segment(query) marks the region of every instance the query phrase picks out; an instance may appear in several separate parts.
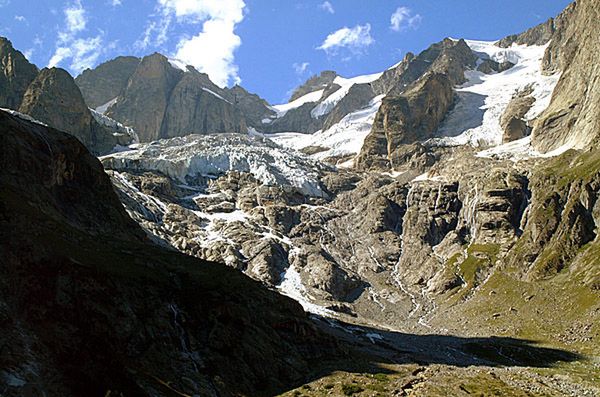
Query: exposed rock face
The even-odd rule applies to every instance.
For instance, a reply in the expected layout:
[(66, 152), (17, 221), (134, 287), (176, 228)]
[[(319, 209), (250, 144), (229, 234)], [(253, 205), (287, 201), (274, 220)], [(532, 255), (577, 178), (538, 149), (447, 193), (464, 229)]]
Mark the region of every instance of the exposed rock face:
[(140, 62), (140, 58), (129, 56), (122, 56), (101, 64), (92, 70), (87, 69), (80, 74), (75, 80), (88, 106), (94, 109), (101, 106), (118, 97), (127, 84)]
[(65, 70), (56, 68), (42, 70), (31, 84), (24, 96), (19, 111), (60, 130), (67, 132), (76, 137), (90, 150), (96, 154), (105, 154), (109, 152), (118, 144), (125, 145), (131, 143), (132, 137), (125, 133), (117, 131), (117, 129), (102, 125), (94, 119), (73, 79)]
[(554, 19), (554, 32), (552, 38), (545, 53), (542, 65), (543, 70), (548, 74), (553, 74), (564, 70), (573, 58), (578, 48), (577, 43), (581, 38), (574, 34), (570, 26), (578, 23), (575, 18), (581, 10), (577, 2), (574, 1), (562, 12)]
[(257, 95), (248, 92), (242, 87), (236, 84), (233, 88), (224, 90), (228, 94), (226, 97), (243, 114), (247, 125), (256, 128), (262, 128), (262, 121), (272, 116), (276, 113), (270, 109), (268, 103)]
[(483, 73), (488, 74), (495, 73), (493, 72), (499, 73), (503, 72), (513, 67), (514, 65), (513, 63), (506, 61), (500, 63), (490, 59), (483, 59), (477, 68), (477, 70)]
[[(177, 137), (192, 134), (227, 133), (246, 133), (249, 126), (259, 126), (264, 118), (268, 118), (274, 114), (265, 101), (239, 87), (228, 89), (222, 89), (211, 82), (207, 75), (199, 72), (190, 66), (184, 71), (172, 65), (167, 58), (157, 53), (141, 59), (115, 103), (109, 107), (106, 114), (110, 117), (126, 125), (134, 128), (143, 143), (163, 138)], [(90, 84), (92, 89), (99, 82), (94, 80)]]
[(553, 17), (548, 20), (522, 33), (508, 36), (497, 42), (497, 44), (502, 47), (507, 48), (514, 44), (521, 45), (543, 45), (547, 43), (552, 39), (556, 29), (555, 21)]
[(323, 71), (320, 75), (312, 77), (294, 91), (290, 99), (290, 102), (295, 100), (309, 93), (323, 89), (331, 85), (337, 76), (337, 73), (333, 71)]
[(125, 125), (132, 127), (136, 130), (142, 142), (146, 142), (158, 139), (162, 128), (162, 124), (172, 91), (180, 80), (184, 72), (171, 66), (166, 57), (159, 54), (155, 54), (143, 58), (141, 62), (132, 76), (117, 103), (109, 108), (106, 114), (110, 117), (121, 122)]
[(426, 51), (427, 57), (435, 57), (435, 61), (432, 64), (429, 70), (436, 73), (445, 74), (452, 84), (457, 85), (464, 83), (466, 80), (464, 72), (468, 69), (474, 68), (477, 57), (463, 39), (456, 41), (449, 39), (444, 40)]
[(600, 50), (600, 43), (588, 32), (600, 30), (600, 12), (595, 1), (583, 0), (577, 2), (564, 12), (568, 15), (568, 22), (564, 22), (552, 45), (547, 49), (547, 54), (552, 54), (550, 63), (558, 65), (562, 73), (550, 105), (535, 124), (532, 134), (534, 147), (540, 151), (547, 152), (566, 144), (579, 148), (585, 148), (592, 144), (597, 144), (600, 128), (600, 66), (596, 60), (596, 55)]
[(40, 394), (72, 396), (87, 395), (161, 395), (180, 394), (214, 396), (273, 394), (286, 384), (298, 382), (317, 360), (336, 356), (335, 345), (312, 326), (297, 304), (263, 288), (232, 269), (190, 258), (149, 244), (140, 229), (127, 217), (98, 161), (72, 136), (0, 113), (0, 139), (6, 155), (1, 157), (0, 225), (1, 245), (0, 315), (7, 326), (0, 330), (3, 340), (12, 340), (3, 353), (4, 395)]
[(317, 102), (308, 102), (297, 108), (289, 110), (283, 117), (275, 119), (270, 123), (263, 126), (261, 129), (269, 133), (284, 132), (292, 131), (296, 132), (313, 133), (321, 129), (325, 120), (312, 117), (312, 111), (317, 104)]
[(0, 107), (18, 110), (24, 95), (29, 85), (36, 77), (38, 70), (36, 66), (28, 62), (22, 53), (14, 49), (11, 42), (7, 38), (0, 37)]
[(407, 54), (398, 66), (385, 72), (380, 79), (372, 84), (377, 94), (398, 95), (403, 92), (416, 81), (429, 71), (445, 74), (453, 84), (461, 84), (465, 82), (464, 71), (469, 68), (474, 68), (477, 57), (473, 53), (464, 40), (457, 40), (446, 39), (442, 41), (434, 44), (422, 52), (417, 56), (411, 53)]
[(367, 137), (357, 161), (357, 165), (364, 168), (377, 167), (385, 168), (400, 165), (396, 160), (397, 155), (396, 151), (403, 145), (412, 143), (429, 138), (442, 121), (453, 103), (454, 94), (451, 81), (444, 75), (433, 73), (425, 76), (417, 82), (403, 94), (397, 97), (386, 97), (376, 117), (371, 133)]
[(523, 232), (523, 236), (509, 255), (508, 262), (523, 270), (531, 279), (552, 277), (571, 264), (580, 253), (583, 246), (596, 240), (599, 222), (600, 172), (598, 165), (598, 151), (577, 156), (573, 151), (539, 166), (534, 172), (531, 181), (531, 204), (527, 211), (527, 217)]
[(464, 71), (475, 67), (476, 57), (464, 40), (446, 39), (433, 45), (418, 55), (407, 54), (402, 62), (396, 67), (385, 72), (380, 79), (372, 84), (376, 93), (382, 93), (386, 95), (374, 121), (371, 132), (367, 137), (355, 164), (363, 168), (385, 168), (401, 166), (407, 158), (412, 157), (414, 150), (403, 146), (426, 140), (432, 136), (454, 103), (453, 85), (465, 83)]
[(500, 120), (500, 124), (503, 131), (503, 143), (511, 142), (522, 138), (529, 135), (531, 129), (525, 119), (525, 116), (535, 102), (535, 98), (531, 96), (533, 89), (530, 87), (522, 91), (516, 93), (509, 103), (505, 111)]
[(217, 93), (222, 90), (212, 83), (206, 74), (200, 73), (190, 68), (189, 72), (185, 72), (170, 94), (160, 129), (160, 138), (167, 138), (181, 136), (196, 133), (224, 133), (229, 132), (242, 133), (247, 131), (247, 126), (241, 112), (222, 96)]
[(29, 87), (24, 96), (20, 111), (55, 128), (69, 133), (75, 136), (86, 146), (91, 147), (95, 142), (92, 130), (92, 117), (77, 86), (68, 72), (63, 69), (56, 68), (46, 69), (41, 71), (35, 80)]

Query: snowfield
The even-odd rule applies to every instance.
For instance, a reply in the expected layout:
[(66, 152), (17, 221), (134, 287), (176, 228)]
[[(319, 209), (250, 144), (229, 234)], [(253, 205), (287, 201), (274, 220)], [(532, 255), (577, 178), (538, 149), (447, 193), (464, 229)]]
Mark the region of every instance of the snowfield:
[(559, 74), (548, 76), (542, 75), (541, 64), (547, 46), (536, 46), (514, 45), (509, 48), (498, 47), (495, 42), (467, 40), (469, 46), (480, 59), (479, 62), (487, 58), (498, 62), (511, 61), (515, 66), (503, 72), (486, 75), (477, 71), (467, 71), (464, 76), (469, 80), (464, 84), (456, 89), (459, 99), (455, 107), (449, 114), (437, 133), (441, 138), (433, 139), (437, 144), (453, 146), (470, 144), (476, 147), (501, 145), (503, 132), (500, 126), (500, 119), (514, 94), (530, 85), (533, 87), (533, 97), (537, 100), (526, 116), (527, 121), (535, 118), (547, 108), (550, 102), (552, 93), (560, 77)]
[(326, 195), (321, 188), (319, 181), (320, 174), (326, 167), (318, 162), (290, 149), (284, 148), (267, 139), (257, 136), (234, 134), (216, 134), (212, 135), (192, 135), (156, 141), (149, 143), (132, 145), (130, 151), (116, 153), (100, 158), (107, 168), (119, 171), (158, 171), (185, 184), (187, 177), (203, 176), (217, 177), (231, 171), (247, 172), (266, 185), (294, 188), (307, 195), (321, 197)]
[[(284, 117), (287, 112), (300, 107), (307, 103), (314, 103), (318, 102), (321, 98), (325, 90), (319, 90), (307, 94), (289, 103), (271, 106), (271, 109), (276, 112), (276, 118)], [(265, 123), (265, 120), (262, 121)]]
[(311, 112), (311, 116), (316, 119), (321, 117), (330, 113), (337, 104), (346, 96), (353, 85), (358, 84), (366, 84), (375, 81), (381, 77), (384, 73), (378, 73), (376, 74), (360, 76), (348, 79), (338, 76), (335, 78), (333, 83), (338, 85), (341, 87), (318, 104)]
[[(502, 144), (503, 131), (500, 126), (500, 120), (514, 94), (530, 85), (533, 89), (532, 96), (537, 99), (525, 117), (527, 121), (535, 119), (549, 106), (551, 95), (561, 75), (544, 76), (541, 70), (541, 62), (548, 45), (536, 46), (514, 45), (509, 48), (501, 48), (491, 41), (466, 40), (467, 44), (478, 57), (478, 64), (489, 58), (500, 63), (508, 61), (516, 65), (501, 73), (486, 74), (473, 70), (465, 72), (467, 83), (456, 88), (458, 101), (436, 133), (437, 137), (428, 142), (434, 145), (448, 146), (471, 145), (475, 147), (495, 147)], [(310, 156), (320, 160), (336, 157), (345, 157), (359, 154), (365, 139), (369, 133), (384, 96), (380, 96), (373, 99), (367, 107), (350, 114), (330, 129), (312, 134), (289, 132), (265, 135), (282, 146), (298, 150), (310, 147), (319, 147), (323, 150)], [(379, 73), (347, 79), (338, 76), (334, 82), (342, 87), (317, 104), (311, 112), (312, 118), (319, 118), (328, 114), (348, 93), (352, 85), (373, 82), (383, 74)], [(541, 155), (531, 148), (530, 138), (508, 145), (503, 145), (497, 152), (482, 152), (481, 156), (504, 156), (513, 151), (517, 157)], [(281, 117), (287, 111), (306, 103), (318, 101), (324, 91), (317, 91), (306, 95), (291, 103), (274, 107)], [(569, 148), (561, 148), (563, 152)]]
[(313, 134), (291, 133), (285, 133), (269, 134), (268, 137), (275, 142), (283, 146), (298, 150), (311, 146), (319, 146), (327, 149), (312, 156), (313, 158), (321, 160), (329, 158), (356, 155), (360, 152), (365, 139), (370, 132), (376, 115), (381, 105), (382, 100), (384, 96), (382, 95), (374, 98), (367, 107), (345, 116), (341, 121), (325, 131), (320, 130)]

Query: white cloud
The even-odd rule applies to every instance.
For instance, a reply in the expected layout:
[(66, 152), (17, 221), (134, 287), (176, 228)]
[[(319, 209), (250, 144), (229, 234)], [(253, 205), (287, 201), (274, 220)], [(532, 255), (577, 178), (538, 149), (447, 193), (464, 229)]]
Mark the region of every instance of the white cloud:
[(297, 74), (300, 75), (304, 74), (307, 70), (311, 63), (305, 62), (301, 63), (294, 63), (292, 66)]
[(69, 48), (65, 47), (58, 47), (48, 63), (48, 67), (52, 68), (57, 66), (65, 59), (71, 57), (72, 53), (72, 52)]
[(335, 11), (332, 4), (328, 1), (326, 1), (319, 5), (319, 8), (325, 11), (331, 13), (329, 14), (334, 14), (335, 12)]
[(358, 25), (352, 28), (344, 27), (328, 35), (324, 41), (317, 49), (323, 50), (329, 54), (336, 54), (341, 49), (346, 49), (355, 54), (364, 51), (369, 46), (373, 44), (374, 40), (370, 33), (371, 29), (371, 25), (368, 23), (364, 25)]
[(148, 23), (142, 37), (134, 43), (134, 47), (139, 50), (144, 50), (151, 46), (160, 47), (168, 40), (168, 30), (171, 24), (171, 16), (165, 15), (156, 21), (152, 21)]
[(86, 28), (87, 20), (85, 15), (85, 11), (82, 5), (80, 0), (76, 0), (71, 7), (67, 7), (64, 11), (64, 15), (65, 14), (68, 33), (73, 34), (82, 31)]
[(111, 5), (114, 7), (122, 5), (122, 1), (120, 0), (112, 0)]
[(398, 32), (409, 28), (413, 29), (417, 29), (420, 24), (423, 18), (418, 14), (413, 15), (411, 10), (407, 7), (399, 7), (392, 15), (390, 19), (391, 24), (390, 29)]
[(0, 0), (0, 7), (4, 7), (10, 4), (10, 0)]
[(17, 21), (22, 22), (26, 22), (26, 18), (25, 17), (20, 15), (17, 15), (13, 18)]
[(65, 29), (58, 32), (58, 38), (55, 51), (48, 63), (48, 67), (55, 67), (67, 60), (71, 60), (70, 68), (74, 73), (79, 73), (85, 69), (93, 67), (104, 49), (102, 35), (85, 38), (77, 37), (78, 34), (86, 30), (87, 22), (86, 12), (82, 5), (81, 0), (75, 0), (72, 4), (63, 10), (65, 17)]
[(183, 24), (201, 25), (201, 29), (196, 35), (180, 37), (173, 57), (193, 66), (201, 72), (207, 73), (216, 85), (225, 86), (231, 83), (240, 83), (237, 66), (235, 62), (235, 52), (241, 44), (241, 39), (235, 32), (236, 25), (244, 19), (245, 0), (158, 0), (158, 14), (154, 20), (149, 22), (142, 37), (136, 44), (136, 48), (145, 49), (150, 46), (160, 46), (167, 42), (168, 36), (173, 20)]
[(226, 86), (231, 80), (235, 84), (242, 83), (238, 75), (238, 67), (234, 62), (234, 52), (241, 44), (241, 38), (233, 33), (234, 26), (229, 22), (218, 19), (207, 20), (203, 25), (203, 30), (199, 34), (188, 39), (181, 39), (177, 46), (176, 58), (194, 67), (201, 72), (207, 73), (213, 82), (220, 86)]
[(91, 68), (95, 66), (102, 51), (103, 44), (101, 36), (90, 38), (76, 40), (73, 44), (73, 49), (72, 62), (70, 68), (78, 73), (79, 73), (88, 68)]
[(32, 56), (35, 51), (34, 47), (29, 49), (23, 52), (23, 56), (24, 55), (26, 59), (31, 60)]

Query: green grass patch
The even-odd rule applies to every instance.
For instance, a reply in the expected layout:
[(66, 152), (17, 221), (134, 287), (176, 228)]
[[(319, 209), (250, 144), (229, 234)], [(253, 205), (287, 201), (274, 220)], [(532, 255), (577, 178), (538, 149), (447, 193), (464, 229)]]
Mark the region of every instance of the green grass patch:
[(343, 384), (342, 387), (342, 391), (346, 396), (350, 396), (361, 393), (365, 390), (364, 388), (357, 384), (352, 383), (350, 384)]

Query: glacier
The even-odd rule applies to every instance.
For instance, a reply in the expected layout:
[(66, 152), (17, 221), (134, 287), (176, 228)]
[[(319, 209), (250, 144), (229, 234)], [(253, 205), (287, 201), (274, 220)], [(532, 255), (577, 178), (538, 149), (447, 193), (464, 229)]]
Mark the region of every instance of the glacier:
[(321, 173), (327, 170), (327, 166), (298, 152), (281, 146), (270, 140), (257, 135), (225, 134), (195, 135), (160, 140), (149, 143), (131, 145), (129, 151), (114, 153), (100, 158), (108, 169), (134, 171), (148, 171), (153, 170), (185, 183), (187, 177), (203, 176), (213, 178), (223, 175), (230, 171), (248, 172), (265, 185), (286, 187), (297, 190), (304, 194), (315, 197), (327, 197), (326, 192), (322, 189), (319, 181)]

